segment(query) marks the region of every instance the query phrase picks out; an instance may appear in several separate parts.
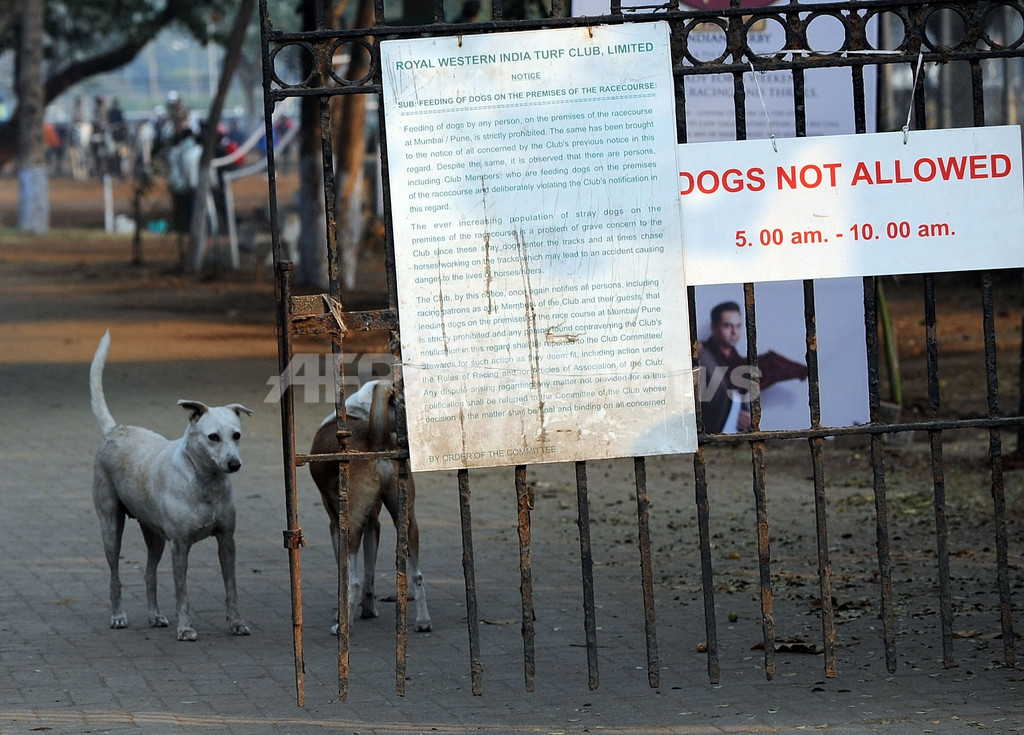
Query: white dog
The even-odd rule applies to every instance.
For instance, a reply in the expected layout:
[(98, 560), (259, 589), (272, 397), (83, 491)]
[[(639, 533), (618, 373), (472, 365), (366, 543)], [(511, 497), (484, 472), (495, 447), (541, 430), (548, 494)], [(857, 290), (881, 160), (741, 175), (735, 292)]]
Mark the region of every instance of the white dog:
[(185, 436), (173, 442), (147, 429), (116, 424), (106, 404), (102, 384), (102, 374), (111, 341), (108, 331), (101, 340), (90, 369), (91, 406), (104, 435), (95, 459), (93, 495), (110, 572), (111, 628), (127, 627), (127, 615), (122, 607), (118, 563), (126, 515), (138, 519), (148, 551), (145, 579), (150, 626), (165, 627), (169, 624), (157, 607), (156, 571), (166, 543), (170, 543), (176, 601), (178, 641), (193, 641), (198, 638), (191, 624), (186, 579), (189, 550), (194, 543), (210, 536), (215, 536), (226, 594), (227, 619), (233, 635), (249, 635), (250, 631), (238, 612), (236, 585), (234, 533), (236, 518), (229, 475), (240, 469), (239, 444), (241, 437), (240, 413), (253, 414), (239, 403), (213, 408), (196, 401), (177, 401), (190, 414)]

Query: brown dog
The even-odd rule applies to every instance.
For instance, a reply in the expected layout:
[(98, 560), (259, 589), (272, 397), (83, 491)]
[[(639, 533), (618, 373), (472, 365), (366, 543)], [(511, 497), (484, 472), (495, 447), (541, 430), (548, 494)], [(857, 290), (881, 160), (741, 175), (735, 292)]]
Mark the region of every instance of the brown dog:
[[(349, 463), (348, 497), (349, 503), (349, 528), (348, 551), (349, 579), (348, 602), (351, 621), (358, 600), (362, 618), (377, 617), (374, 594), (374, 574), (380, 531), (379, 513), (382, 505), (386, 507), (397, 527), (399, 516), (398, 460), (354, 460)], [(349, 419), (349, 428), (353, 432), (347, 443), (349, 449), (355, 451), (387, 451), (397, 447), (392, 430), (394, 387), (389, 381), (378, 381), (372, 386), (367, 421)], [(408, 573), (416, 609), (416, 631), (429, 631), (431, 627), (422, 575), (419, 566), (419, 532), (414, 510), (415, 488), (412, 475), (408, 474), (407, 482), (408, 540), (409, 546)], [(339, 502), (339, 476), (337, 463), (333, 461), (310, 462), (310, 472), (319, 490), (324, 507), (329, 517), (331, 535), (337, 563), (341, 563), (340, 529), (338, 524)], [(310, 454), (328, 454), (340, 451), (336, 420), (332, 414), (322, 423), (313, 440)], [(356, 570), (360, 545), (363, 552), (363, 574), (361, 579)], [(331, 632), (337, 633), (337, 624)]]

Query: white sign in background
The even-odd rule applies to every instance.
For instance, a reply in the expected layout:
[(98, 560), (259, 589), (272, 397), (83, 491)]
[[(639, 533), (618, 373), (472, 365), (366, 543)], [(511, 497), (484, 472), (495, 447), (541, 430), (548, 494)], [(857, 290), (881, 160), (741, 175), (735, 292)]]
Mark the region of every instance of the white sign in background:
[(412, 469), (417, 471), (692, 452), (696, 444), (686, 296), (682, 268), (673, 84), (667, 23), (655, 23), (381, 42), (384, 98)]
[[(754, 59), (756, 73), (744, 73), (746, 139), (796, 136), (792, 72), (763, 72), (758, 69), (759, 61)], [(736, 133), (733, 76), (729, 74), (684, 76), (687, 142), (694, 143), (734, 139)], [(855, 130), (852, 104), (853, 88), (851, 71), (844, 68), (812, 68), (804, 71), (804, 114), (807, 136), (853, 134)], [(787, 46), (787, 29), (783, 21), (767, 20), (752, 24), (745, 37), (753, 53), (764, 58), (793, 57), (794, 51), (781, 51)], [(704, 62), (711, 61), (724, 54), (726, 46), (725, 32), (715, 24), (708, 23), (691, 29), (686, 39), (686, 49), (694, 58)], [(828, 16), (820, 16), (811, 20), (807, 30), (809, 48), (799, 52), (831, 53), (843, 47), (846, 31), (840, 22)], [(867, 66), (864, 74), (865, 96), (865, 116), (870, 132), (874, 127), (877, 77), (874, 66)], [(598, 16), (610, 13), (610, 0), (573, 0), (573, 14), (577, 16)], [(728, 7), (728, 1), (684, 0), (678, 4), (681, 10), (713, 10)], [(870, 43), (876, 44), (878, 36), (878, 15), (868, 18), (865, 30)], [(622, 0), (623, 9), (650, 9), (649, 0)], [(786, 6), (789, 0), (771, 2), (744, 2), (740, 7)], [(831, 0), (802, 0), (801, 6), (809, 6)]]
[(1024, 266), (1024, 249), (1019, 245), (1024, 226), (1020, 126), (918, 131), (877, 134), (777, 140), (777, 153), (768, 141), (739, 141), (679, 146), (679, 194), (682, 205), (685, 271), (688, 285), (1005, 268)]

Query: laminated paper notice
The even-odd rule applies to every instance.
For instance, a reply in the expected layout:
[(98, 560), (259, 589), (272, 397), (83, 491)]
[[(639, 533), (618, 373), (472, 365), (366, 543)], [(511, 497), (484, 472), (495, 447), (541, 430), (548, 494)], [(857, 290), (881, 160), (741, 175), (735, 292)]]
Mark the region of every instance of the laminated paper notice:
[(680, 233), (673, 89), (667, 24), (658, 23), (390, 41), (381, 43), (385, 113), (411, 459), (414, 470), (451, 469), (691, 452), (696, 449), (693, 389)]

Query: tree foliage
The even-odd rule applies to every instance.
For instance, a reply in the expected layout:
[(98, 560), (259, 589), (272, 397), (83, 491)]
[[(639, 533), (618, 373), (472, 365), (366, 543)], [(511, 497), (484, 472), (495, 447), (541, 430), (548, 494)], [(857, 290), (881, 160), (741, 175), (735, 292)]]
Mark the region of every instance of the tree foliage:
[[(44, 53), (46, 61), (44, 100), (49, 103), (75, 84), (94, 75), (114, 70), (130, 62), (163, 29), (175, 22), (185, 28), (201, 42), (206, 42), (211, 19), (234, 12), (239, 0), (47, 0), (46, 11)], [(18, 3), (3, 3), (0, 7), (0, 53), (16, 49), (19, 43), (20, 24), (16, 22)], [(16, 107), (11, 118), (0, 126), (0, 166), (10, 160), (17, 152), (17, 128), (20, 112)]]

